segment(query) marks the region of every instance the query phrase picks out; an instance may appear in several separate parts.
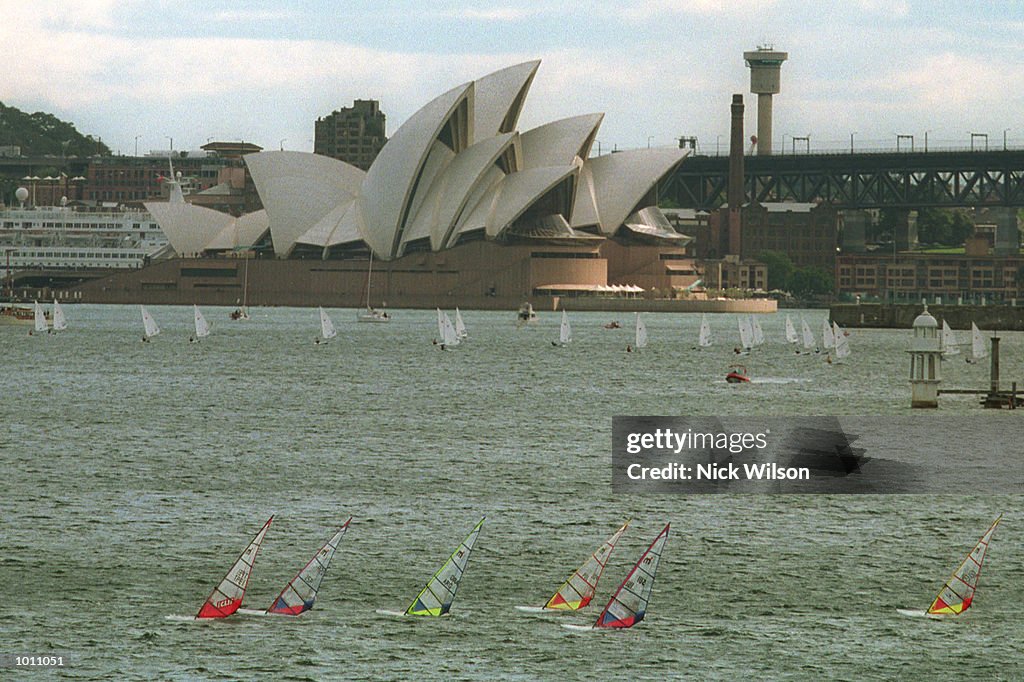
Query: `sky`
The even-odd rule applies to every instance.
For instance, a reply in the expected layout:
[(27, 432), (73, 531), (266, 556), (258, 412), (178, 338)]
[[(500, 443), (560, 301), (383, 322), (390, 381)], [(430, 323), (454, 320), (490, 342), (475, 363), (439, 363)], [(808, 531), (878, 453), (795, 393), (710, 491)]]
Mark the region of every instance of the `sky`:
[(379, 99), (390, 135), (416, 110), (450, 88), (510, 65), (534, 59), (542, 61), (520, 119), (520, 132), (559, 118), (595, 112), (606, 113), (597, 137), (601, 150), (675, 146), (679, 137), (696, 137), (700, 153), (727, 153), (731, 95), (744, 93), (747, 137), (756, 130), (756, 107), (742, 53), (765, 44), (789, 53), (774, 104), (774, 148), (786, 151), (819, 150), (879, 149), (895, 149), (898, 135), (912, 136), (916, 149), (958, 148), (979, 145), (1024, 147), (1024, 4), (1009, 1), (863, 0), (800, 2), (780, 0), (583, 0), (548, 2), (297, 0), (231, 2), (178, 0), (77, 0), (66, 2), (0, 0), (0, 102), (23, 110), (50, 112), (125, 155), (165, 149), (194, 150), (210, 140), (252, 142), (267, 148), (312, 151), (315, 119), (359, 99)]

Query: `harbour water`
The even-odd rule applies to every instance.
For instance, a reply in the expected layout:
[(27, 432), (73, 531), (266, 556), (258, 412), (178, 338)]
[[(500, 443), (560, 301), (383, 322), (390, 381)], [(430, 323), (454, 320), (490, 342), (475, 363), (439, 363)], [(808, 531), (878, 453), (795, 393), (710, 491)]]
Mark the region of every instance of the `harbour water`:
[[(68, 679), (573, 679), (1016, 679), (1024, 663), (1024, 516), (1017, 510), (1024, 496), (957, 488), (946, 495), (613, 495), (611, 488), (611, 416), (616, 415), (908, 415), (908, 330), (852, 330), (849, 361), (838, 366), (795, 353), (782, 341), (784, 313), (760, 316), (769, 344), (743, 360), (756, 380), (750, 385), (725, 384), (737, 336), (735, 315), (710, 316), (716, 346), (695, 350), (699, 314), (646, 314), (651, 344), (639, 354), (623, 352), (632, 339), (632, 317), (619, 314), (623, 329), (605, 330), (612, 313), (572, 314), (574, 343), (557, 349), (558, 316), (542, 312), (539, 325), (516, 329), (512, 313), (462, 311), (471, 336), (452, 353), (438, 350), (433, 311), (394, 311), (390, 325), (356, 324), (353, 310), (331, 310), (339, 337), (318, 346), (316, 309), (256, 308), (247, 322), (229, 322), (227, 308), (205, 308), (214, 333), (200, 344), (190, 344), (192, 307), (154, 307), (162, 334), (144, 344), (138, 306), (67, 306), (70, 332), (29, 337), (26, 327), (0, 326), (7, 381), (2, 386), (4, 514), (0, 530), (3, 654), (65, 654)], [(250, 583), (245, 606), (263, 609), (340, 524), (354, 516), (312, 612), (298, 618), (236, 616), (216, 623), (187, 621), (269, 515), (276, 514)], [(636, 559), (667, 521), (673, 525), (645, 621), (628, 631), (574, 633), (558, 622), (590, 623)], [(974, 607), (955, 623), (901, 617), (896, 608), (924, 608), (998, 513), (1006, 514), (994, 537)], [(400, 619), (376, 614), (376, 609), (402, 610), (481, 516), (487, 517), (449, 619)], [(530, 616), (513, 607), (542, 604), (581, 561), (626, 519), (632, 518), (586, 615)], [(974, 396), (942, 396), (931, 420), (969, 412), (997, 429), (1022, 431), (1023, 412), (981, 410)], [(988, 382), (988, 364), (968, 365), (959, 357), (943, 363), (944, 387), (983, 387)], [(1001, 333), (1003, 380), (1024, 379), (1024, 332)], [(949, 434), (948, 457), (973, 446)], [(1004, 453), (1007, 470), (1021, 466), (1020, 451)], [(823, 311), (802, 311), (819, 332)]]

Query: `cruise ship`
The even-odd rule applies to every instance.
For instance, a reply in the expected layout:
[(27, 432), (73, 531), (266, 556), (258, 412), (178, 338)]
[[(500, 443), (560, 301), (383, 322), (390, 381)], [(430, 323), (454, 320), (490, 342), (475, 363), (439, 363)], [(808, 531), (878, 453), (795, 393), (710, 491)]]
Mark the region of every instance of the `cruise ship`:
[(0, 207), (0, 266), (8, 276), (13, 272), (29, 269), (133, 269), (169, 250), (168, 240), (153, 217), (146, 211), (115, 206), (63, 206), (55, 207)]

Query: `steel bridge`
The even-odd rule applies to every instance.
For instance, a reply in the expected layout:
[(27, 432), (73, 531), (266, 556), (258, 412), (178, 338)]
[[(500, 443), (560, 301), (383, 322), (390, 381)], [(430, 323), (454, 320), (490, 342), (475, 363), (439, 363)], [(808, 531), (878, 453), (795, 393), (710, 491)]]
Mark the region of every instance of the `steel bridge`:
[[(844, 209), (889, 208), (917, 209), (925, 207), (999, 206), (1024, 207), (1024, 150), (1000, 150), (996, 151), (965, 151), (805, 154), (744, 157), (745, 197), (760, 203), (783, 202), (829, 202)], [(694, 156), (686, 159), (660, 187), (660, 196), (675, 200), (682, 209), (714, 210), (726, 204), (729, 157), (725, 156)]]

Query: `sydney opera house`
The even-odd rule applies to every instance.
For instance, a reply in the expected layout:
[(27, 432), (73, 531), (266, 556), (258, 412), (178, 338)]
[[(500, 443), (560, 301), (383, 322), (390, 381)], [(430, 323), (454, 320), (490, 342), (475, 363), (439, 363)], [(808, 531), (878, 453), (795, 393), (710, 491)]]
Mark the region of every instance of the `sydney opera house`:
[[(168, 270), (153, 281), (174, 282), (179, 294), (193, 286), (212, 302), (236, 302), (242, 275), (240, 254), (259, 255), (244, 266), (249, 303), (360, 305), (364, 296), (398, 307), (470, 306), (497, 307), (552, 296), (584, 296), (620, 284), (663, 290), (693, 284), (695, 277), (683, 250), (690, 238), (677, 232), (657, 207), (657, 185), (685, 158), (684, 149), (644, 149), (590, 156), (604, 114), (579, 114), (521, 132), (516, 127), (540, 62), (534, 61), (512, 66), (451, 89), (423, 106), (395, 131), (367, 171), (322, 155), (277, 150), (244, 157), (264, 209), (238, 218), (184, 202), (179, 190), (168, 202), (146, 203), (179, 257), (154, 267)], [(372, 277), (367, 295), (367, 273), (372, 253)]]

